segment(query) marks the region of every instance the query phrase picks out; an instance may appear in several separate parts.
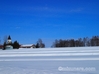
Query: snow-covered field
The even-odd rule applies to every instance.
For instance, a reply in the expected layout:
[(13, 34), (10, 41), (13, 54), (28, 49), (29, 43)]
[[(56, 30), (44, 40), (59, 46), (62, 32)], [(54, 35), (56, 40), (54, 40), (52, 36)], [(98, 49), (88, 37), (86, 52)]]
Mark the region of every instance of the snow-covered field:
[(70, 48), (47, 48), (31, 49), (19, 49), (17, 50), (18, 49), (8, 50), (0, 50), (0, 74), (99, 74), (99, 47), (72, 47)]

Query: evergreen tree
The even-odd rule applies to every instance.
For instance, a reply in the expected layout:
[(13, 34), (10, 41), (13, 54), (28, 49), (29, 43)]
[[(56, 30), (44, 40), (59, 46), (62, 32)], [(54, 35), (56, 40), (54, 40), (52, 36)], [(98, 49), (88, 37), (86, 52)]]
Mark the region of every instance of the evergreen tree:
[(19, 44), (17, 41), (14, 41), (13, 46), (14, 49), (19, 49), (20, 45)]

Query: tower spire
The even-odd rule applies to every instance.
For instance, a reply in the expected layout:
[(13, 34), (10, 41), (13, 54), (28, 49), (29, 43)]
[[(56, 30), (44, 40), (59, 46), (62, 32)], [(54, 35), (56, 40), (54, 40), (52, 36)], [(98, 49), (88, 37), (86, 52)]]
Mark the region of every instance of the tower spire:
[(8, 40), (11, 40), (10, 34), (8, 37)]

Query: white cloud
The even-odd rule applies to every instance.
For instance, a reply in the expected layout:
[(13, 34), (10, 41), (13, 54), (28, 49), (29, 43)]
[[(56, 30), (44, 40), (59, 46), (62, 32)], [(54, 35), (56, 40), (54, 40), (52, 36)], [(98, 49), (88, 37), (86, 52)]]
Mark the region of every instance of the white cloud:
[(71, 9), (70, 12), (80, 12), (84, 9), (80, 8), (76, 8), (78, 9)]
[(16, 29), (20, 29), (22, 27), (17, 26)]
[(77, 29), (86, 28), (86, 26), (84, 25), (71, 25), (72, 28)]
[(32, 6), (20, 6), (22, 7), (18, 6), (10, 7), (12, 6), (4, 8), (7, 10), (13, 11), (11, 10), (16, 11), (29, 12), (31, 12), (40, 11), (38, 12), (42, 11), (55, 12), (63, 12), (67, 13), (72, 12), (79, 12), (83, 10), (82, 8), (69, 9), (67, 8), (57, 8), (45, 6), (34, 6), (36, 7)]

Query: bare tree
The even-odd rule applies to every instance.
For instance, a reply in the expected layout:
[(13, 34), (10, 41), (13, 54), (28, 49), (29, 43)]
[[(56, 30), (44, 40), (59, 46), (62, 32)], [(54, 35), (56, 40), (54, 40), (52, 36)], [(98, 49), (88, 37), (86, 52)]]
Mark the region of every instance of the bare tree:
[(4, 38), (4, 42), (7, 42), (7, 35), (5, 35)]
[(37, 44), (38, 44), (38, 48), (44, 48), (45, 46), (45, 45), (42, 41), (42, 39), (38, 39)]

